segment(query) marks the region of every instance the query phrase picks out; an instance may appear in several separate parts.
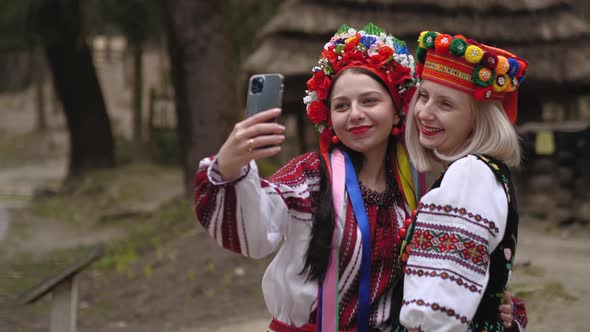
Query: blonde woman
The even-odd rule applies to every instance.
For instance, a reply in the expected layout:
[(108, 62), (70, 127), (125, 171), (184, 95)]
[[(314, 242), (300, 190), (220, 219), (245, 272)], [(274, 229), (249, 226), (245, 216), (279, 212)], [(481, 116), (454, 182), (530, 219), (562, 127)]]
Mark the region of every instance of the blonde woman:
[(509, 167), (517, 167), (521, 160), (519, 140), (514, 128), (517, 109), (516, 99), (517, 89), (524, 78), (527, 65), (526, 61), (504, 50), (484, 45), (459, 35), (454, 36), (435, 32), (423, 32), (419, 37), (418, 72), (421, 82), (410, 104), (407, 120), (406, 138), (410, 159), (418, 169), (424, 171), (432, 169), (436, 164), (442, 164), (444, 171), (428, 192), (420, 199), (401, 255), (404, 283), (400, 317), (400, 323), (411, 331), (503, 331), (509, 328), (518, 328), (517, 324), (503, 323), (496, 310), (502, 301), (511, 276), (518, 230), (518, 216)]

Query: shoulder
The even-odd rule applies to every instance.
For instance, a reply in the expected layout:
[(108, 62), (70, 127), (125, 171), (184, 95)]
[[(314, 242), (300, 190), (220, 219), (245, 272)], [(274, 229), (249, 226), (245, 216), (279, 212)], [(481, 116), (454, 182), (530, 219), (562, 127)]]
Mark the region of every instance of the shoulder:
[(318, 152), (307, 152), (292, 159), (280, 169), (299, 169), (299, 168), (307, 170), (312, 170), (319, 169), (320, 165), (320, 156)]
[(309, 152), (298, 156), (292, 159), (283, 166), (275, 173), (271, 177), (272, 180), (279, 181), (286, 178), (291, 178), (299, 176), (310, 177), (319, 177), (320, 165), (320, 157), (319, 153), (315, 152)]
[(494, 174), (488, 165), (481, 159), (474, 155), (469, 155), (457, 160), (450, 165), (443, 178), (443, 186), (447, 182), (470, 183), (474, 185), (493, 184), (497, 182)]

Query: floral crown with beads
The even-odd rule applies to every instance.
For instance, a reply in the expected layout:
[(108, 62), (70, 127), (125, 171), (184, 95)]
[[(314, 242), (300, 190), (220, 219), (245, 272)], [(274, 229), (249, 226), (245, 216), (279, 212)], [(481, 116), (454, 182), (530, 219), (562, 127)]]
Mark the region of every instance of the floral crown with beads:
[(419, 78), (433, 81), (470, 94), (477, 100), (490, 100), (501, 101), (505, 111), (512, 123), (516, 122), (517, 108), (517, 89), (524, 80), (528, 62), (505, 50), (479, 43), (460, 35), (453, 36), (432, 31), (423, 31), (418, 38), (418, 47), (416, 53), (418, 61), (416, 69)]
[(324, 47), (317, 65), (313, 69), (313, 75), (307, 82), (306, 96), (303, 101), (306, 105), (307, 115), (314, 124), (318, 132), (327, 137), (333, 135), (327, 98), (331, 87), (332, 81), (337, 74), (348, 68), (357, 67), (366, 69), (377, 75), (387, 86), (398, 111), (402, 111), (412, 93), (407, 92), (414, 88), (416, 83), (414, 59), (409, 53), (405, 42), (396, 38), (370, 22), (361, 30), (356, 30), (346, 25), (342, 25)]

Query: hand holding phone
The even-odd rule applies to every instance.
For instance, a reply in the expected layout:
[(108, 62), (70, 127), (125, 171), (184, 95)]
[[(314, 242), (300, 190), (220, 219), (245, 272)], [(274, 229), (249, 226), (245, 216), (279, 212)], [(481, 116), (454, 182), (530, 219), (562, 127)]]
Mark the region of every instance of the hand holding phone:
[(281, 112), (284, 79), (281, 74), (258, 74), (251, 77), (249, 81), (247, 103), (247, 118), (236, 124), (226, 141), (221, 148), (217, 155), (217, 160), (220, 174), (224, 180), (230, 180), (238, 178), (242, 169), (251, 160), (256, 160), (273, 156), (281, 152), (281, 145), (285, 139), (285, 127), (275, 121)]

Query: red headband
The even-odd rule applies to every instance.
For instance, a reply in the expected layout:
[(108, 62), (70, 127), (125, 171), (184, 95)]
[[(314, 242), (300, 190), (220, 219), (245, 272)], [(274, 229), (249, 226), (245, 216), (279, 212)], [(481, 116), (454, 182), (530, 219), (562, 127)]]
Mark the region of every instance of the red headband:
[(493, 100), (502, 102), (505, 111), (511, 122), (515, 123), (517, 115), (517, 89), (524, 79), (528, 63), (524, 60), (507, 51), (479, 43), (473, 40), (468, 40), (460, 35), (453, 36), (446, 34), (424, 31), (418, 39), (419, 44), (417, 55), (418, 60), (417, 73), (421, 79), (426, 79), (473, 95), (477, 100)]

